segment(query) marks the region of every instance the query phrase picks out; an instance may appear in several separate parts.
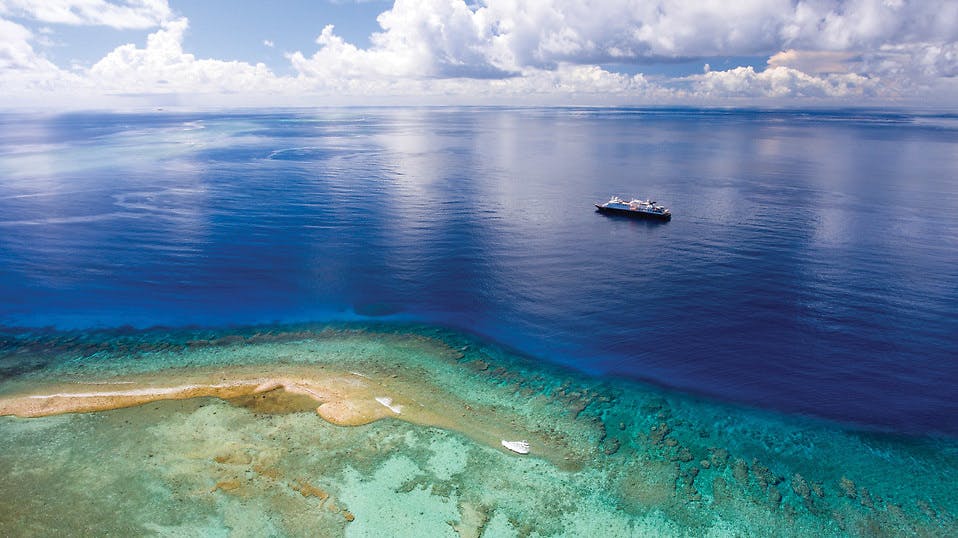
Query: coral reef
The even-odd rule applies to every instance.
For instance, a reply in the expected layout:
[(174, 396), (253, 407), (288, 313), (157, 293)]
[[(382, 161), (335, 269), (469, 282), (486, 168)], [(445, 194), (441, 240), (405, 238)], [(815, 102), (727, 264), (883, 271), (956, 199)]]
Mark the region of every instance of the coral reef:
[[(0, 417), (0, 473), (0, 494), (0, 533), (54, 534), (67, 528), (85, 534), (209, 534), (224, 527), (248, 535), (342, 535), (348, 527), (358, 534), (551, 536), (590, 532), (614, 537), (659, 532), (666, 535), (956, 535), (956, 499), (947, 485), (958, 479), (955, 446), (946, 440), (895, 440), (855, 435), (837, 427), (775, 417), (695, 399), (630, 382), (590, 378), (528, 360), (466, 336), (432, 328), (401, 328), (386, 326), (261, 327), (219, 332), (203, 330), (107, 331), (100, 333), (45, 332), (9, 335), (0, 340), (0, 365), (12, 375), (0, 382), (0, 414), (34, 418)], [(500, 448), (501, 439), (528, 438), (533, 453), (522, 458)], [(906, 489), (893, 477), (912, 476)]]

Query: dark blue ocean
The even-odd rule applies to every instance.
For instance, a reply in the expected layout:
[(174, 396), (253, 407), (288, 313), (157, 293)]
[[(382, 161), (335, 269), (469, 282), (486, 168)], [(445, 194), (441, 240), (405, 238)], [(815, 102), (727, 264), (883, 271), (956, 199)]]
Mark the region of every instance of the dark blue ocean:
[[(216, 326), (257, 323), (370, 319), (443, 325), (475, 333), (543, 360), (569, 365), (591, 374), (632, 377), (728, 401), (845, 421), (880, 430), (958, 435), (958, 114), (665, 109), (407, 109), (400, 108), (234, 113), (0, 115), (0, 324), (10, 327)], [(671, 208), (675, 218), (667, 224), (602, 216), (592, 206), (614, 194), (654, 199)]]

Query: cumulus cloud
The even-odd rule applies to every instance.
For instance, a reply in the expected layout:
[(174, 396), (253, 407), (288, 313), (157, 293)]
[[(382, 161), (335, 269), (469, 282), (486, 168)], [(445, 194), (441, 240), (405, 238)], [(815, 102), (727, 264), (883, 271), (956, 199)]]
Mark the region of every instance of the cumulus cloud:
[(32, 32), (23, 26), (10, 21), (0, 19), (0, 69), (6, 70), (23, 70), (36, 68), (39, 59), (29, 42), (33, 37)]
[(797, 2), (784, 27), (782, 36), (787, 44), (799, 48), (826, 50), (859, 50), (874, 49), (887, 44), (926, 40), (943, 41), (954, 41), (958, 36), (958, 3), (947, 0), (936, 1), (920, 0), (851, 0), (809, 1)]
[(82, 79), (76, 75), (63, 71), (43, 56), (35, 51), (31, 43), (34, 38), (33, 33), (22, 25), (0, 18), (0, 93), (10, 96), (33, 93), (38, 91), (43, 92), (59, 91), (71, 87), (82, 85)]
[(958, 42), (942, 43), (915, 42), (905, 44), (885, 45), (876, 50), (865, 55), (865, 68), (875, 72), (914, 78), (924, 77), (928, 78), (943, 77), (949, 78), (958, 76)]
[(141, 29), (154, 28), (171, 17), (171, 11), (167, 0), (128, 0), (118, 3), (100, 0), (0, 0), (0, 15), (17, 16), (48, 23), (75, 25), (100, 25), (123, 29)]
[[(91, 68), (76, 71), (81, 86), (108, 93), (274, 93), (289, 96), (406, 96), (426, 101), (476, 102), (510, 98), (549, 101), (593, 97), (597, 103), (740, 99), (879, 99), (931, 93), (955, 96), (958, 74), (958, 2), (947, 0), (744, 0), (738, 2), (666, 0), (494, 0), (397, 0), (376, 19), (381, 29), (370, 36), (368, 47), (350, 43), (317, 20), (316, 48), (285, 55), (296, 76), (277, 76), (263, 64), (197, 58), (182, 48), (188, 20), (174, 16), (165, 0), (52, 0), (43, 3), (24, 0), (0, 0), (0, 15), (25, 17), (45, 23), (101, 25), (154, 29), (143, 45), (120, 45)], [(0, 83), (12, 84), (12, 73), (33, 73), (26, 79), (68, 81), (66, 74), (34, 51), (35, 38), (26, 27), (7, 21), (0, 38)], [(615, 66), (696, 60), (707, 66), (709, 59), (745, 56), (768, 58), (765, 63), (674, 78), (622, 74), (635, 69)]]
[(170, 8), (165, 0), (129, 0), (123, 3), (113, 3), (102, 0), (0, 0), (0, 89), (11, 98), (31, 96), (35, 99), (46, 99), (52, 96), (67, 98), (79, 92), (87, 92), (91, 87), (91, 81), (82, 74), (62, 69), (36, 50), (34, 44), (49, 45), (52, 29), (46, 26), (39, 27), (39, 37), (23, 25), (12, 21), (5, 17), (17, 17), (41, 23), (56, 24), (109, 26), (120, 29), (139, 29), (156, 27), (170, 16)]
[(778, 66), (759, 72), (749, 65), (725, 71), (712, 71), (687, 78), (692, 82), (695, 93), (703, 97), (714, 98), (741, 97), (764, 98), (802, 97), (823, 98), (844, 98), (870, 95), (875, 92), (876, 81), (857, 74), (835, 74), (822, 77), (810, 75), (793, 68)]
[(254, 65), (243, 62), (196, 58), (182, 49), (183, 36), (188, 26), (188, 19), (180, 18), (164, 23), (158, 31), (149, 35), (144, 48), (129, 44), (118, 47), (92, 66), (89, 72), (90, 81), (107, 92), (131, 93), (168, 92), (197, 93), (233, 93), (242, 91), (259, 92), (270, 90), (276, 79), (271, 71), (262, 63)]
[(518, 2), (510, 0), (489, 0), (485, 7), (479, 10), (501, 45), (518, 65), (549, 66), (558, 61), (576, 62), (641, 61), (735, 54), (752, 54), (772, 50), (779, 40), (778, 35), (784, 13), (790, 11), (789, 0), (726, 2), (713, 1), (691, 2), (672, 0), (645, 2), (614, 0), (600, 4), (583, 0), (569, 0)]
[(912, 57), (917, 59), (917, 64), (925, 76), (938, 77), (958, 77), (958, 42), (929, 44), (925, 43), (905, 45), (913, 49), (910, 52)]
[[(414, 12), (433, 13), (455, 10), (458, 28), (473, 24), (457, 45), (472, 47), (496, 58), (501, 65), (547, 67), (561, 61), (577, 63), (619, 61), (647, 62), (651, 60), (733, 55), (771, 55), (787, 48), (814, 50), (849, 51), (917, 40), (954, 41), (958, 35), (958, 3), (947, 1), (866, 0), (743, 0), (738, 2), (667, 0), (650, 1), (608, 0), (599, 4), (586, 0), (487, 0), (470, 13), (463, 10), (461, 0), (431, 0), (428, 7), (416, 2), (397, 1), (395, 6), (380, 17), (386, 35), (399, 34), (411, 26), (421, 26)], [(455, 49), (448, 42), (438, 50)], [(439, 21), (452, 20), (439, 15)], [(477, 45), (474, 36), (483, 38)]]
[(838, 97), (880, 92), (875, 87), (888, 81), (890, 94), (917, 78), (952, 76), (955, 70), (955, 42), (958, 38), (958, 3), (896, 0), (784, 0), (727, 2), (664, 0), (644, 2), (612, 0), (598, 4), (584, 0), (488, 0), (470, 8), (461, 0), (398, 1), (378, 18), (382, 31), (372, 35), (372, 46), (364, 50), (343, 40), (328, 25), (316, 40), (320, 47), (311, 57), (298, 52), (289, 58), (302, 77), (330, 80), (339, 74), (351, 79), (404, 78), (507, 78), (557, 70), (559, 65), (627, 64), (729, 55), (767, 55), (769, 69), (761, 71), (749, 66), (692, 79), (695, 87), (710, 96), (728, 92), (745, 95)]
[(369, 49), (360, 49), (337, 36), (332, 25), (327, 25), (317, 39), (320, 49), (308, 58), (298, 51), (289, 57), (299, 73), (326, 76), (332, 73), (347, 73), (352, 77), (454, 78), (458, 77), (479, 78), (504, 78), (515, 74), (514, 64), (503, 60), (496, 52), (496, 41), (490, 38), (482, 9), (474, 12), (462, 0), (396, 0), (394, 7), (382, 13), (377, 19), (383, 31), (375, 33), (370, 38), (372, 45)]
[(628, 75), (608, 71), (598, 66), (563, 63), (558, 65), (553, 69), (525, 69), (520, 76), (490, 81), (486, 88), (490, 100), (497, 96), (505, 96), (528, 102), (604, 102), (621, 103), (647, 102), (652, 103), (669, 102), (684, 95), (683, 91), (672, 89), (650, 81), (643, 74)]

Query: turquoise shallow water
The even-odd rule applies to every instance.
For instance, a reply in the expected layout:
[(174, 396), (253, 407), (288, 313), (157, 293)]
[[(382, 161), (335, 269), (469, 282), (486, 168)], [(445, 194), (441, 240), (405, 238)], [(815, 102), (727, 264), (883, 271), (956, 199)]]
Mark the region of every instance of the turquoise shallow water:
[[(227, 329), (127, 330), (88, 332), (26, 331), (4, 333), (0, 342), (0, 404), (13, 396), (108, 382), (114, 387), (146, 378), (181, 383), (193, 372), (211, 370), (221, 382), (243, 367), (262, 375), (297, 369), (320, 372), (347, 372), (394, 387), (396, 402), (439, 409), (441, 426), (407, 421), (405, 414), (357, 426), (335, 426), (317, 416), (308, 403), (209, 398), (154, 402), (124, 409), (33, 418), (0, 417), (0, 535), (308, 536), (708, 536), (944, 536), (957, 534), (958, 443), (946, 439), (884, 435), (700, 400), (634, 382), (592, 377), (539, 362), (465, 334), (423, 325), (339, 324), (335, 325), (277, 325)], [(530, 438), (533, 453), (522, 457), (499, 448), (493, 430)]]

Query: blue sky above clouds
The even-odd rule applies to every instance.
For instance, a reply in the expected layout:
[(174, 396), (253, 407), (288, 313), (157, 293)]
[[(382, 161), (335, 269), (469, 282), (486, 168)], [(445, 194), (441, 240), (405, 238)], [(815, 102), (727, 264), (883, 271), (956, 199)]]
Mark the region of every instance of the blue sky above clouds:
[(952, 106), (958, 102), (958, 2), (951, 0), (698, 0), (477, 0), (313, 1), (41, 0), (0, 0), (0, 94), (6, 107), (230, 106), (373, 104), (586, 104), (853, 105)]

